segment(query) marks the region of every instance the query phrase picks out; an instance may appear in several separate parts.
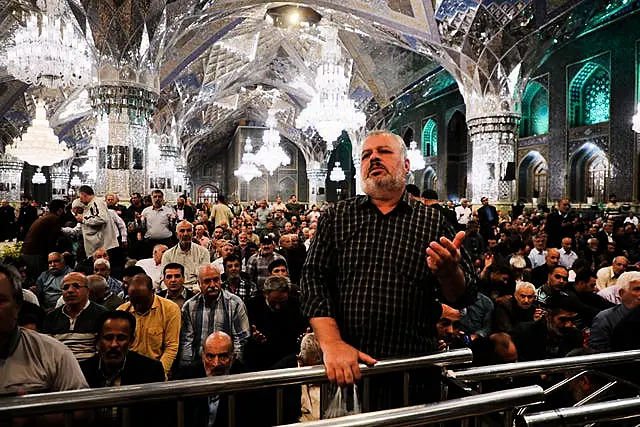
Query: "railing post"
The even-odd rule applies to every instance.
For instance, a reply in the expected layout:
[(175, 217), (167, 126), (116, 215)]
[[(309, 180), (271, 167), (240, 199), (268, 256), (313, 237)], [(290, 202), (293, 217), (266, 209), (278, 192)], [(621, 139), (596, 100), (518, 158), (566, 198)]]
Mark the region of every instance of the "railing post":
[(363, 380), (362, 395), (363, 403), (362, 408), (362, 412), (369, 412), (370, 410), (370, 391), (371, 393), (370, 384), (370, 378), (366, 376)]
[(276, 390), (276, 404), (277, 408), (276, 417), (276, 425), (279, 425), (283, 423), (283, 408), (284, 392), (282, 388), (278, 387)]
[(177, 426), (180, 427), (185, 427), (185, 413), (184, 408), (185, 404), (183, 399), (178, 399), (176, 403), (177, 409)]
[(131, 427), (131, 408), (129, 407), (122, 407), (122, 427)]
[(230, 393), (228, 396), (228, 402), (227, 400), (228, 408), (228, 427), (235, 427), (236, 421), (235, 395)]
[(403, 375), (403, 402), (405, 407), (409, 406), (409, 388), (410, 376), (408, 372), (404, 372)]
[(74, 413), (72, 412), (65, 412), (64, 415), (64, 426), (67, 427), (73, 427), (74, 421)]

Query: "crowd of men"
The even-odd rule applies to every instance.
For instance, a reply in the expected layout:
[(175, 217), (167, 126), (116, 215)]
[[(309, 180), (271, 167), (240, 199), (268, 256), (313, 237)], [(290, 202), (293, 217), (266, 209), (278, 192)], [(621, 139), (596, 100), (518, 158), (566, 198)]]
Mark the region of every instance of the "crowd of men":
[[(0, 265), (0, 361), (0, 392), (18, 393), (139, 384), (325, 363), (329, 379), (343, 385), (359, 380), (358, 361), (373, 364), (381, 358), (417, 355), (461, 347), (473, 348), (475, 363), (484, 364), (563, 357), (579, 348), (600, 351), (640, 348), (640, 334), (636, 334), (640, 295), (640, 238), (634, 213), (584, 219), (563, 199), (549, 212), (533, 209), (501, 213), (484, 198), (477, 209), (464, 199), (459, 206), (440, 204), (436, 193), (404, 186), (409, 168), (405, 145), (390, 133), (374, 132), (364, 142), (361, 161), (365, 195), (335, 204), (305, 207), (292, 194), (287, 202), (228, 203), (222, 195), (212, 204), (207, 201), (195, 205), (183, 196), (171, 207), (158, 189), (149, 196), (131, 194), (129, 207), (122, 206), (116, 194), (99, 197), (90, 186), (81, 186), (74, 201), (52, 200), (44, 215), (32, 217), (30, 198), (25, 197), (19, 214), (1, 215), (1, 229), (24, 240), (21, 259), (14, 266)], [(223, 395), (192, 402), (190, 425), (226, 425), (228, 405)], [(319, 392), (310, 385), (294, 394), (285, 422), (319, 418)], [(272, 425), (275, 415), (275, 395), (265, 393), (246, 402), (259, 410), (240, 412), (244, 425)], [(393, 395), (372, 382), (372, 408), (392, 406), (400, 393)], [(99, 424), (120, 423), (121, 412), (108, 407), (97, 415)], [(412, 383), (412, 393), (429, 383), (428, 372), (422, 384), (419, 378)], [(145, 410), (136, 414), (144, 422)]]

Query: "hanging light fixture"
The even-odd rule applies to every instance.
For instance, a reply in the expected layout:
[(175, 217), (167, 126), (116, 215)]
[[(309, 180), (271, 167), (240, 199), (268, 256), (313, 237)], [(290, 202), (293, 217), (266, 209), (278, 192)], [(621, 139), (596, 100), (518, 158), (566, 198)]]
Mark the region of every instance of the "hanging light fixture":
[(256, 156), (253, 152), (252, 142), (251, 138), (248, 137), (245, 142), (244, 151), (241, 163), (238, 169), (234, 171), (234, 176), (242, 179), (246, 181), (247, 183), (256, 178), (262, 175), (255, 163)]
[(407, 156), (410, 161), (410, 167), (411, 171), (421, 170), (425, 168), (426, 164), (421, 152), (417, 147), (417, 141), (411, 141), (409, 149), (407, 152)]
[(14, 139), (13, 144), (6, 147), (6, 152), (12, 156), (37, 167), (49, 166), (69, 158), (73, 155), (73, 150), (69, 149), (64, 142), (60, 142), (54, 133), (53, 129), (49, 126), (49, 122), (46, 118), (46, 111), (44, 103), (41, 101), (36, 102), (36, 113), (31, 125), (21, 137)]
[(346, 178), (345, 172), (343, 171), (341, 167), (340, 162), (335, 162), (334, 167), (331, 172), (330, 175), (330, 180), (336, 182), (344, 181)]
[(7, 71), (17, 79), (29, 84), (40, 85), (52, 88), (58, 88), (64, 86), (80, 86), (91, 83), (92, 67), (92, 55), (90, 47), (85, 38), (74, 27), (71, 23), (65, 21), (64, 15), (66, 11), (58, 0), (39, 0), (37, 3), (42, 13), (32, 14), (27, 15), (25, 26), (21, 26), (15, 31), (13, 39), (14, 43), (7, 48)]
[(257, 163), (265, 167), (271, 176), (278, 167), (289, 165), (291, 160), (284, 150), (282, 148), (280, 144), (280, 133), (275, 129), (277, 122), (274, 109), (270, 109), (268, 113), (268, 118), (266, 123), (268, 128), (264, 133), (262, 138), (263, 144), (256, 154)]
[(79, 176), (76, 173), (70, 181), (71, 188), (72, 187), (80, 187), (82, 184), (82, 182)]
[(42, 172), (40, 167), (38, 167), (35, 174), (33, 175), (32, 179), (32, 183), (35, 184), (44, 184), (47, 182), (46, 178)]
[(332, 143), (338, 138), (343, 130), (354, 131), (364, 127), (366, 122), (366, 116), (355, 107), (354, 101), (349, 98), (349, 92), (352, 69), (352, 62), (342, 58), (341, 47), (338, 41), (338, 28), (329, 26), (325, 26), (320, 28), (325, 38), (322, 48), (322, 54), (321, 63), (317, 70), (315, 82), (316, 94), (300, 114), (296, 121), (296, 127), (300, 129), (314, 128), (327, 143)]

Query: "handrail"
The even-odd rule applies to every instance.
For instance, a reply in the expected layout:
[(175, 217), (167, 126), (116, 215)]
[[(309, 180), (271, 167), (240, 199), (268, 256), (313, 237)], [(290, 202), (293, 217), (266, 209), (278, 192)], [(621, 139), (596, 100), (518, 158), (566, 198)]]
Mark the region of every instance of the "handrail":
[[(62, 412), (108, 406), (124, 406), (131, 402), (139, 403), (171, 399), (177, 397), (183, 398), (235, 392), (316, 382), (327, 380), (324, 366), (291, 368), (242, 374), (136, 385), (67, 391), (44, 394), (36, 394), (4, 399), (0, 401), (0, 419), (57, 412)], [(412, 358), (399, 358), (380, 361), (373, 367), (360, 365), (361, 373), (363, 377), (394, 372), (400, 372), (432, 366), (443, 366), (471, 362), (473, 357), (471, 350), (466, 348)]]
[(603, 365), (612, 365), (636, 361), (640, 361), (640, 350), (616, 352), (550, 359), (494, 365), (458, 370), (454, 371), (448, 370), (446, 375), (464, 381), (480, 381), (490, 379), (501, 379), (506, 378), (540, 374), (544, 373), (565, 372), (571, 369), (578, 369)]
[(527, 405), (544, 400), (543, 389), (539, 386), (528, 386), (519, 388), (471, 396), (430, 404), (366, 413), (338, 418), (289, 425), (289, 427), (295, 426), (316, 427), (371, 427), (382, 426), (389, 427), (412, 426), (470, 417), (513, 408), (518, 406)]
[(516, 418), (516, 425), (529, 427), (538, 426), (563, 426), (575, 424), (583, 424), (604, 421), (612, 421), (640, 416), (640, 396), (635, 398), (621, 399), (611, 401), (589, 404), (583, 406), (577, 407), (564, 408), (521, 416)]

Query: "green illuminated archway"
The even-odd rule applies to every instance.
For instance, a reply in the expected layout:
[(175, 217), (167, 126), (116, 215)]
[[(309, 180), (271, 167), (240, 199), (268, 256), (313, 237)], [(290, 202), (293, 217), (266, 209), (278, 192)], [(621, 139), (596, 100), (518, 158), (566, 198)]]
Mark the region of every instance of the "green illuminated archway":
[(426, 157), (431, 156), (436, 156), (437, 152), (438, 134), (436, 122), (432, 119), (429, 119), (423, 128), (422, 133), (422, 142), (421, 147), (422, 155)]

